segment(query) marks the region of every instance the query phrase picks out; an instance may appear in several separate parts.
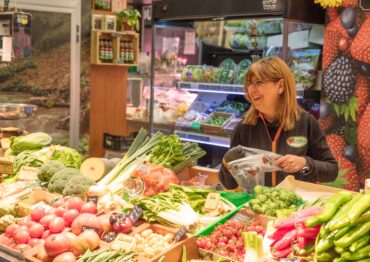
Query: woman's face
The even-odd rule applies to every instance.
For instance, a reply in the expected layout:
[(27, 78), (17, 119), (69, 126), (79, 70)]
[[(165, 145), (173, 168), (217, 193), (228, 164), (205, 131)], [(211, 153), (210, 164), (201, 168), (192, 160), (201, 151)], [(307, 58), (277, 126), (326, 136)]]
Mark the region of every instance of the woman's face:
[(279, 86), (279, 82), (275, 82), (270, 80), (266, 80), (256, 79), (256, 77), (252, 77), (250, 84), (247, 87), (247, 92), (249, 96), (252, 103), (258, 111), (264, 114), (270, 115), (274, 115), (277, 111), (280, 101)]

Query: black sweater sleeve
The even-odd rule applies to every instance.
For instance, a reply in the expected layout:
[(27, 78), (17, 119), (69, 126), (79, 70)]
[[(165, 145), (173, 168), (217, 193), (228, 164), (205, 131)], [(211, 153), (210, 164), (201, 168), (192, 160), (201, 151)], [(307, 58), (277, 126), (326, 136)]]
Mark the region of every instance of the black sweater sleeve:
[[(224, 163), (224, 161), (222, 161), (222, 164), (219, 173), (219, 178), (223, 186), (228, 189), (234, 189), (238, 187), (238, 185), (236, 181), (233, 177), (232, 175), (225, 166)], [(240, 137), (240, 127), (241, 123), (239, 123), (234, 130), (232, 135), (231, 138), (230, 148), (234, 147), (241, 144)]]
[(321, 182), (328, 182), (333, 181), (336, 179), (338, 172), (338, 164), (336, 160), (333, 156), (327, 143), (325, 136), (323, 132), (319, 126), (318, 122), (310, 115), (309, 118), (309, 123), (308, 152), (307, 156), (304, 156), (308, 163), (310, 170), (309, 175), (313, 180)]

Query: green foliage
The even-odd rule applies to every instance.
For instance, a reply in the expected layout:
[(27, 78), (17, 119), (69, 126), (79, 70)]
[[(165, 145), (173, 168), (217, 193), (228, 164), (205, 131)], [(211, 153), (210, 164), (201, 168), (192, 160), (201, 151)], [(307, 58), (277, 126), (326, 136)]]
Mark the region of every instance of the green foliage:
[(348, 169), (342, 169), (341, 171), (340, 169), (337, 178), (333, 182), (323, 183), (321, 184), (328, 186), (340, 188), (342, 188), (346, 185), (349, 184), (348, 180), (347, 180), (343, 177), (348, 171)]
[(139, 11), (136, 9), (126, 9), (116, 14), (117, 18), (117, 26), (122, 26), (122, 18), (124, 18), (129, 26), (135, 26), (137, 31), (138, 29), (139, 31), (139, 19), (141, 15)]

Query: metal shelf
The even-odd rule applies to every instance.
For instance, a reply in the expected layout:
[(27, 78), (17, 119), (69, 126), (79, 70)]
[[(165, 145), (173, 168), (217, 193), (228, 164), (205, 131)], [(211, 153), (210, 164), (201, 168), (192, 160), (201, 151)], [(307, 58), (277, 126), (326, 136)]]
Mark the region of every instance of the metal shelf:
[(214, 83), (205, 83), (189, 82), (185, 82), (179, 81), (177, 84), (178, 88), (182, 90), (194, 92), (216, 93), (231, 94), (243, 95), (245, 94), (243, 85), (226, 84)]
[(229, 148), (230, 144), (230, 138), (228, 137), (216, 136), (204, 134), (195, 133), (177, 130), (175, 130), (175, 134), (176, 134), (184, 141), (195, 142), (200, 144), (204, 144), (222, 147), (227, 148)]

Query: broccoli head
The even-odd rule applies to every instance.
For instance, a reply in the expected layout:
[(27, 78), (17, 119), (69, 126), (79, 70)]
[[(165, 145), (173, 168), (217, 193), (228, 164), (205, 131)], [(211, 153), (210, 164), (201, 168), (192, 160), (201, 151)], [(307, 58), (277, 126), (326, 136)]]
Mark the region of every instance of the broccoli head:
[(66, 196), (76, 196), (82, 198), (84, 197), (84, 192), (88, 190), (90, 186), (95, 185), (95, 181), (88, 177), (81, 175), (77, 175), (79, 176), (74, 176), (70, 178), (65, 187), (63, 191), (63, 195)]
[(55, 173), (65, 168), (65, 166), (61, 163), (59, 161), (53, 160), (51, 160), (46, 162), (41, 166), (40, 171), (38, 175), (39, 180), (43, 182), (48, 182)]
[(48, 188), (49, 192), (53, 192), (62, 194), (65, 187), (68, 181), (74, 176), (82, 175), (78, 169), (72, 168), (64, 168), (53, 175), (49, 181)]
[(260, 194), (256, 196), (256, 200), (257, 199), (261, 202), (265, 202), (269, 199), (268, 198), (267, 196), (263, 194)]

